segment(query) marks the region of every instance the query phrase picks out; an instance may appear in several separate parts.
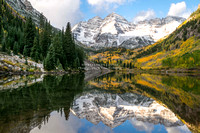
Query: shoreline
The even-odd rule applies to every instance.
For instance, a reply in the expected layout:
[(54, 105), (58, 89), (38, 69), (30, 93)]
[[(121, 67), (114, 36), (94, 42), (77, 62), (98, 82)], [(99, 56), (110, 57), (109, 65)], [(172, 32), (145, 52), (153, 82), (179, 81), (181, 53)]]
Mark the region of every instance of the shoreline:
[(85, 71), (73, 71), (63, 72), (65, 71), (59, 72), (54, 71), (56, 72), (6, 72), (0, 71), (0, 76), (10, 75), (8, 76), (16, 75), (44, 75), (42, 74), (51, 75), (51, 74), (58, 75), (69, 74), (78, 73), (76, 72), (81, 73)]
[(179, 68), (177, 69), (171, 68), (169, 69), (152, 69), (148, 70), (144, 69), (143, 71), (155, 73), (166, 74), (200, 74), (200, 69), (185, 69), (181, 68), (183, 69)]
[(131, 69), (117, 70), (111, 70), (114, 72), (118, 72), (137, 73), (135, 74), (139, 73), (137, 74), (144, 73), (154, 74), (167, 75), (176, 75), (174, 74), (178, 75), (176, 74), (181, 75), (195, 75), (200, 76), (200, 69), (141, 69), (133, 68), (135, 69)]
[(141, 69), (133, 68), (135, 69), (130, 69), (114, 70), (109, 70), (111, 69), (106, 70), (102, 70), (98, 71), (94, 70), (85, 70), (80, 71), (76, 70), (66, 71), (60, 71), (44, 72), (28, 72), (24, 71), (16, 72), (18, 71), (14, 72), (10, 71), (11, 72), (5, 71), (0, 71), (0, 76), (4, 76), (9, 75), (9, 76), (16, 75), (40, 75), (44, 74), (49, 75), (61, 75), (68, 74), (83, 73), (88, 74), (86, 73), (97, 74), (98, 72), (98, 76), (100, 74), (106, 74), (112, 72), (120, 72), (137, 73), (142, 73), (159, 74), (167, 75), (182, 74), (187, 74), (196, 75), (200, 76), (200, 69)]

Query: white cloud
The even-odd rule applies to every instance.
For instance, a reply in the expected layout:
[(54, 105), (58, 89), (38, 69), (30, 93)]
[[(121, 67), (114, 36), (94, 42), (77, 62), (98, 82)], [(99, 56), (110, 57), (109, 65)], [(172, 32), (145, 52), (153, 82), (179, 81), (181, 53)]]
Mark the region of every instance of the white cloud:
[(170, 127), (165, 127), (168, 133), (189, 133), (190, 131), (186, 125), (182, 125), (184, 126)]
[(154, 10), (150, 9), (147, 11), (142, 11), (140, 12), (134, 17), (133, 22), (136, 23), (140, 21), (142, 21), (154, 18), (156, 17), (156, 12), (155, 14)]
[(148, 133), (151, 133), (154, 129), (154, 124), (146, 122), (138, 121), (138, 120), (134, 118), (130, 120), (131, 123), (134, 127), (135, 128), (139, 131), (144, 131)]
[(72, 24), (73, 25), (78, 22), (82, 18), (82, 14), (80, 10), (80, 4), (81, 4), (80, 0), (30, 0), (31, 4), (32, 2), (33, 7), (37, 9), (38, 11), (43, 12), (44, 15), (50, 20), (52, 25), (57, 27), (60, 28), (65, 27), (67, 23), (67, 22), (71, 22)]
[(112, 3), (121, 4), (125, 2), (127, 0), (88, 0), (88, 2), (89, 4), (94, 6), (99, 5), (101, 5), (105, 3), (112, 4)]
[(109, 12), (110, 12), (114, 10), (120, 6), (121, 5), (125, 3), (134, 1), (136, 0), (87, 0), (88, 4), (92, 6), (95, 10), (95, 12), (103, 12), (101, 11), (106, 12), (104, 11)]
[(190, 16), (191, 12), (191, 11), (187, 9), (187, 6), (185, 2), (184, 1), (182, 2), (174, 4), (176, 3), (172, 3), (168, 13), (168, 16), (177, 16), (187, 18)]
[(65, 116), (61, 116), (61, 113), (59, 113), (55, 111), (50, 114), (50, 117), (46, 123), (44, 121), (41, 125), (41, 128), (37, 127), (36, 127), (29, 132), (32, 133), (77, 133), (82, 126), (83, 128), (84, 124), (79, 120), (80, 119), (70, 113), (70, 116), (68, 120), (66, 120)]

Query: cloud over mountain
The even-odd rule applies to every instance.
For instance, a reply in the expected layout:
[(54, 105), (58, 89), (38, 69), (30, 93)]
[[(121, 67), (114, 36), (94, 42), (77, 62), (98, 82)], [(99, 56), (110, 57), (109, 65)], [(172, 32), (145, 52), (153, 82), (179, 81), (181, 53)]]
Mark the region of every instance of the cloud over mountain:
[(187, 9), (187, 6), (185, 2), (184, 1), (182, 2), (174, 4), (176, 3), (172, 3), (168, 13), (168, 16), (177, 16), (181, 17), (188, 18), (191, 13), (191, 11)]
[(82, 17), (82, 14), (80, 10), (80, 4), (81, 4), (80, 0), (58, 0), (60, 1), (52, 0), (30, 0), (30, 1), (34, 7), (35, 8), (44, 14), (51, 22), (51, 24), (59, 28), (61, 28), (64, 26), (66, 26), (67, 22), (71, 22), (72, 24), (72, 25), (80, 21)]
[(155, 18), (156, 16), (156, 12), (155, 14), (154, 10), (150, 9), (146, 11), (142, 11), (140, 12), (134, 17), (133, 22), (136, 23), (140, 21), (142, 21)]

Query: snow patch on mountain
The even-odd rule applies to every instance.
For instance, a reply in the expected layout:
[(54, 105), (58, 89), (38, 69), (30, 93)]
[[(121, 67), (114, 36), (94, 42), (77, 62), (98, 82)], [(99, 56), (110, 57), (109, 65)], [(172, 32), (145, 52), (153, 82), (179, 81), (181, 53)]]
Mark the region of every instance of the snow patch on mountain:
[(157, 19), (147, 20), (139, 22), (138, 23), (136, 27), (133, 31), (127, 32), (126, 31), (125, 35), (130, 36), (141, 36), (148, 35), (152, 37), (154, 41), (157, 41), (162, 38), (172, 33), (181, 23), (185, 21), (185, 19), (184, 18), (169, 16), (168, 17), (161, 19), (155, 18)]

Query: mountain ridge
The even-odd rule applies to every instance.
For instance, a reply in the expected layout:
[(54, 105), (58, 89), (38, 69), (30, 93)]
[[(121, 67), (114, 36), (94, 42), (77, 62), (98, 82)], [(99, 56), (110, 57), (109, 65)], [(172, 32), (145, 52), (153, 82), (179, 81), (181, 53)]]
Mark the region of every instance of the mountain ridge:
[[(149, 45), (154, 43), (161, 38), (162, 38), (167, 35), (174, 31), (185, 19), (180, 17), (170, 16), (161, 19), (157, 18), (138, 22), (138, 24), (135, 24), (126, 20), (124, 17), (119, 15), (115, 13), (112, 13), (102, 19), (101, 17), (97, 16), (96, 16), (92, 18), (87, 21), (84, 21), (80, 22), (73, 27), (72, 30), (76, 40), (89, 47), (93, 47), (96, 49), (100, 48), (113, 47), (124, 47), (129, 49), (138, 48)], [(140, 40), (144, 40), (142, 44), (139, 44)], [(128, 40), (128, 45), (124, 45), (123, 43), (127, 42)], [(130, 40), (134, 40), (135, 41), (130, 41)]]
[[(45, 21), (47, 21), (47, 18), (43, 15), (44, 14), (40, 12), (34, 8), (29, 0), (5, 0), (6, 3), (15, 11), (20, 15), (20, 17), (22, 16), (23, 18), (22, 19), (26, 18), (24, 17), (31, 17), (33, 21), (36, 25), (37, 26), (39, 27), (40, 25), (40, 17), (42, 16)], [(52, 30), (55, 32), (59, 31), (61, 30), (51, 25), (52, 26)]]
[[(34, 8), (33, 7), (31, 3), (29, 2), (31, 1), (25, 0), (5, 0), (9, 5), (21, 15), (25, 17), (27, 17), (31, 16), (36, 25), (39, 25), (39, 18), (41, 14), (42, 16), (42, 13), (41, 13)], [(43, 14), (43, 16), (47, 21), (47, 19)]]

